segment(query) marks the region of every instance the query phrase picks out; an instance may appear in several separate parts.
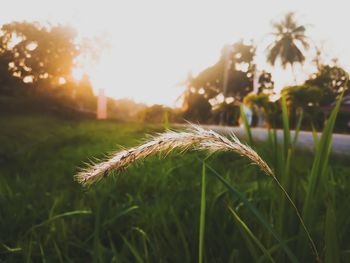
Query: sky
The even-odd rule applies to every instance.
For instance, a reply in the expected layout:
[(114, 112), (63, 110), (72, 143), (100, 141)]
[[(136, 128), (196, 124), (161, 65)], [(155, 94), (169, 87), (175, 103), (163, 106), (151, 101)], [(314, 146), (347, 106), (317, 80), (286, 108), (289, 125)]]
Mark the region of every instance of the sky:
[[(185, 89), (182, 84), (190, 72), (195, 75), (218, 60), (222, 47), (227, 44), (231, 44), (242, 39), (253, 40), (258, 47), (256, 61), (260, 70), (266, 69), (272, 72), (277, 90), (286, 85), (294, 83), (290, 71), (284, 71), (277, 67), (273, 68), (266, 64), (266, 46), (272, 41), (267, 35), (271, 30), (271, 21), (279, 21), (288, 11), (294, 11), (299, 22), (308, 26), (306, 33), (312, 40), (312, 46), (317, 45), (324, 50), (324, 62), (328, 63), (337, 56), (339, 65), (350, 71), (350, 36), (345, 25), (350, 25), (349, 6), (345, 0), (324, 1), (320, 0), (275, 0), (215, 1), (179, 0), (175, 1), (157, 0), (130, 0), (126, 1), (112, 0), (19, 0), (4, 2), (0, 11), (0, 23), (23, 20), (67, 24), (73, 26), (81, 37), (103, 37), (110, 44), (102, 50), (99, 61), (86, 64), (75, 73), (87, 72), (91, 79), (96, 93), (99, 89), (104, 88), (106, 95), (117, 99), (128, 98), (148, 104), (165, 104), (171, 106), (178, 105), (180, 100), (175, 101)], [(305, 78), (315, 70), (310, 64), (306, 63), (302, 69), (297, 69), (299, 82)], [(313, 51), (309, 50), (310, 57)]]

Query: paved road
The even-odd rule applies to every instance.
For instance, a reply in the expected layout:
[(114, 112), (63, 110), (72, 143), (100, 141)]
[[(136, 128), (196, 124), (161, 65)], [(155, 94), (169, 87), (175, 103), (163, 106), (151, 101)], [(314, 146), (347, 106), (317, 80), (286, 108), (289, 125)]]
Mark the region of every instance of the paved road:
[[(331, 150), (333, 154), (345, 156), (350, 158), (350, 135), (340, 134), (333, 134), (333, 142)], [(297, 148), (310, 151), (314, 151), (314, 144), (312, 134), (311, 132), (304, 131), (300, 131), (298, 138)], [(245, 136), (244, 128), (240, 127), (215, 126), (214, 126), (208, 125), (204, 126), (205, 127), (213, 130), (222, 134), (235, 133), (238, 138), (241, 138)], [(263, 128), (252, 128), (252, 134), (253, 138), (257, 141), (266, 141), (268, 134), (268, 130)], [(277, 138), (280, 143), (283, 141), (283, 130), (277, 130)], [(291, 130), (291, 138), (294, 139), (295, 132)], [(319, 138), (321, 135), (321, 133), (318, 133)]]

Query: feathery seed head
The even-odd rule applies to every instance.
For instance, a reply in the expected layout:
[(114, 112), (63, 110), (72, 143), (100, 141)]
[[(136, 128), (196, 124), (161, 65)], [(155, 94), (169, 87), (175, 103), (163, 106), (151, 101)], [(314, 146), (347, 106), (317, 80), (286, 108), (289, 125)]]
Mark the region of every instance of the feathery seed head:
[(136, 161), (158, 153), (162, 152), (167, 154), (176, 149), (179, 149), (183, 152), (192, 148), (196, 150), (204, 150), (212, 152), (225, 151), (232, 151), (248, 158), (256, 164), (267, 174), (273, 176), (272, 172), (268, 165), (263, 161), (257, 153), (248, 146), (241, 143), (235, 135), (232, 135), (230, 140), (213, 131), (204, 129), (199, 126), (194, 125), (188, 130), (179, 132), (171, 131), (159, 134), (140, 146), (121, 151), (114, 154), (109, 158), (99, 163), (93, 164), (90, 167), (83, 170), (75, 176), (76, 180), (84, 185), (90, 185), (109, 175), (113, 171), (122, 172), (130, 165)]

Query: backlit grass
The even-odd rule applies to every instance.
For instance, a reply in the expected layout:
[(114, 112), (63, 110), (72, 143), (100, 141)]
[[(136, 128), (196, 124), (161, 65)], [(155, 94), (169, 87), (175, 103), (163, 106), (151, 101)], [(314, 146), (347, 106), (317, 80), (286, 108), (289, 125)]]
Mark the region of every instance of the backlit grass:
[[(306, 237), (302, 234), (298, 235), (299, 224), (291, 207), (286, 203), (285, 208), (290, 214), (282, 228), (276, 220), (280, 211), (281, 193), (271, 179), (262, 175), (260, 170), (241, 157), (230, 154), (216, 154), (204, 162), (211, 168), (205, 169), (206, 176), (205, 199), (205, 219), (201, 216), (205, 229), (200, 230), (200, 214), (203, 171), (202, 159), (207, 158), (206, 154), (191, 153), (184, 155), (170, 155), (166, 160), (155, 157), (141, 165), (132, 166), (125, 174), (118, 175), (89, 189), (85, 189), (73, 181), (73, 175), (92, 157), (103, 158), (104, 153), (121, 149), (118, 145), (129, 146), (137, 145), (146, 134), (162, 131), (163, 126), (90, 121), (73, 122), (49, 116), (31, 115), (0, 116), (0, 260), (8, 262), (198, 262), (199, 240), (200, 236), (204, 262), (234, 262), (271, 261), (269, 255), (277, 261), (291, 261), (294, 256), (298, 262), (305, 256), (298, 245), (303, 244), (307, 259), (313, 258)], [(339, 241), (331, 251), (338, 251), (338, 257), (345, 260), (349, 257), (350, 240), (348, 236), (350, 224), (348, 214), (350, 203), (348, 199), (350, 168), (346, 161), (331, 160), (329, 169), (332, 176), (330, 184), (334, 197), (327, 213), (320, 211), (320, 215), (312, 227), (312, 234), (322, 258), (334, 259), (337, 255), (326, 255), (324, 226), (327, 225), (327, 237)], [(312, 168), (312, 156), (294, 154), (291, 158), (290, 174), (294, 176), (296, 185), (292, 193), (297, 205), (302, 209), (306, 188), (307, 176)], [(261, 146), (258, 150), (264, 159), (276, 170), (278, 164), (270, 147)], [(212, 169), (235, 188), (230, 190), (216, 178)], [(274, 232), (284, 241), (292, 256), (288, 255), (274, 236)], [(335, 222), (339, 226), (332, 236), (331, 230)], [(243, 195), (246, 201), (238, 196)]]

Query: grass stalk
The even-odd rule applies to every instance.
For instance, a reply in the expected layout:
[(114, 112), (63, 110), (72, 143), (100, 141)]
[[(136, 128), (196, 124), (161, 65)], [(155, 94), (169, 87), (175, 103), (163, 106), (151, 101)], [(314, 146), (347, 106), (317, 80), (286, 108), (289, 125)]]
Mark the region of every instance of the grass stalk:
[(275, 262), (271, 255), (268, 251), (264, 246), (245, 223), (239, 216), (235, 210), (233, 208), (229, 207), (229, 209), (233, 216), (235, 224), (238, 225), (241, 232), (244, 238), (247, 234), (252, 240), (259, 248), (263, 253), (265, 257), (269, 259), (270, 261), (274, 263)]
[[(331, 114), (322, 133), (321, 138), (318, 140), (315, 139), (315, 149), (317, 149), (314, 159), (311, 171), (309, 177), (309, 181), (304, 204), (303, 209), (303, 218), (307, 226), (311, 226), (317, 217), (317, 213), (316, 213), (319, 209), (323, 200), (319, 197), (323, 195), (327, 188), (328, 179), (327, 172), (328, 163), (332, 144), (332, 136), (335, 123), (342, 99), (343, 95), (341, 95), (338, 100), (335, 107), (331, 113)], [(305, 250), (302, 241), (299, 244), (299, 249), (305, 256)]]
[(80, 183), (87, 186), (99, 181), (105, 177), (108, 177), (112, 171), (121, 172), (136, 161), (144, 159), (152, 155), (163, 153), (167, 154), (176, 149), (180, 150), (183, 152), (190, 149), (203, 150), (211, 152), (235, 152), (249, 159), (259, 167), (266, 174), (272, 177), (275, 177), (272, 171), (265, 161), (252, 149), (248, 146), (240, 142), (238, 138), (233, 134), (231, 134), (231, 140), (213, 131), (204, 129), (198, 126), (193, 125), (192, 128), (186, 131), (179, 132), (169, 131), (158, 135), (140, 146), (121, 151), (114, 154), (109, 158), (99, 163), (95, 163), (83, 170), (74, 177)]
[(205, 228), (205, 222), (206, 202), (206, 174), (205, 163), (203, 163), (202, 168), (202, 172), (201, 191), (201, 201), (200, 212), (199, 231), (199, 237), (198, 262), (201, 263), (203, 262), (203, 255)]
[(287, 105), (285, 96), (282, 96), (282, 113), (283, 131), (283, 147), (284, 154), (283, 156), (285, 161), (286, 159), (288, 154), (288, 150), (290, 147), (290, 138), (291, 138), (290, 134), (290, 130), (288, 112)]
[(241, 118), (243, 122), (244, 128), (246, 133), (247, 141), (249, 145), (253, 145), (253, 139), (251, 129), (248, 123), (246, 115), (242, 104), (241, 103), (240, 108)]

